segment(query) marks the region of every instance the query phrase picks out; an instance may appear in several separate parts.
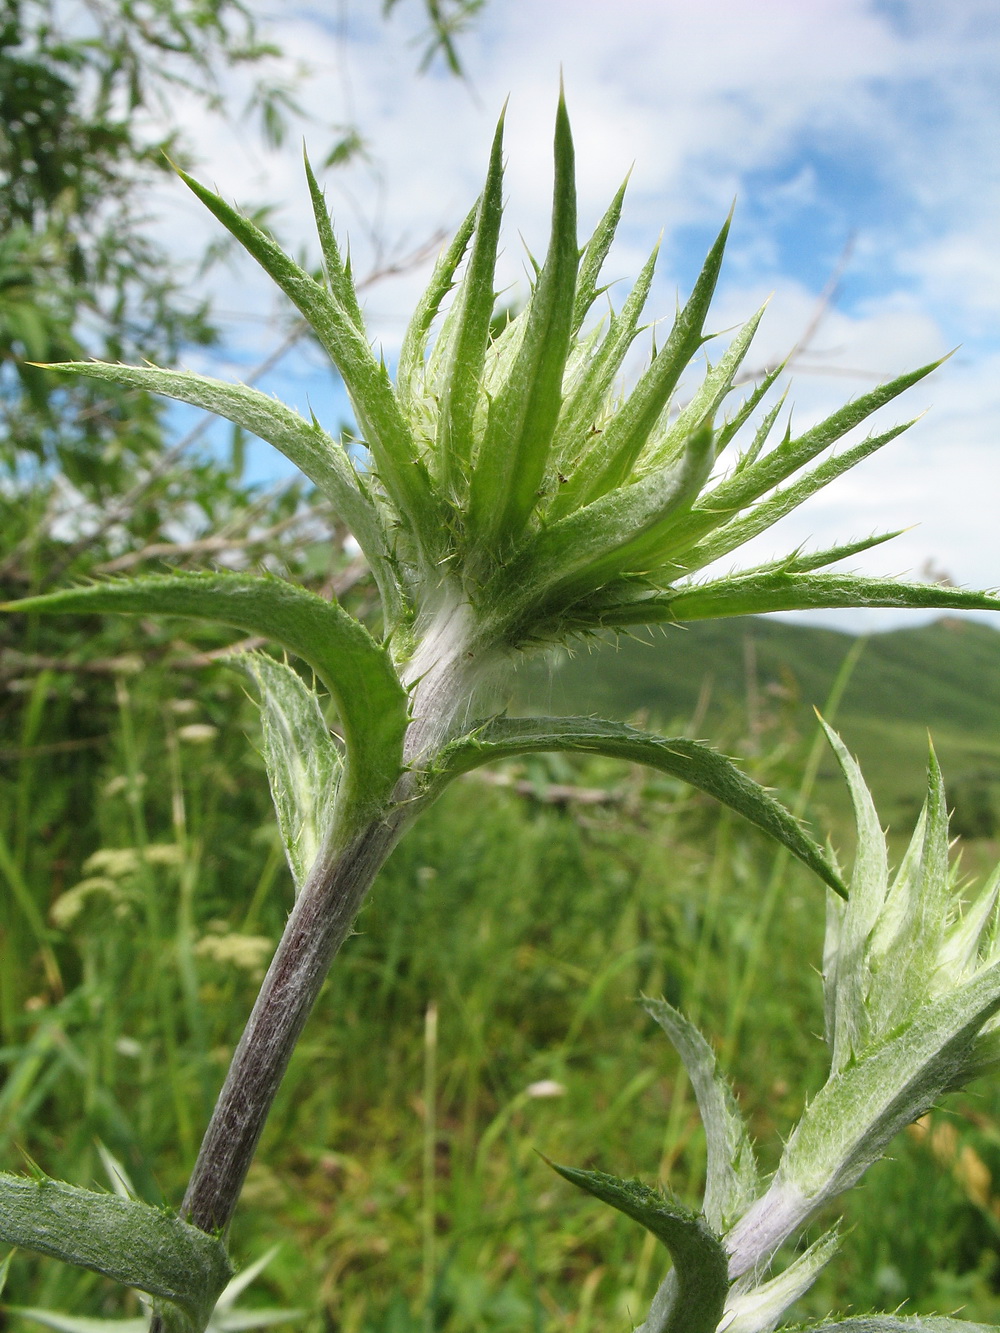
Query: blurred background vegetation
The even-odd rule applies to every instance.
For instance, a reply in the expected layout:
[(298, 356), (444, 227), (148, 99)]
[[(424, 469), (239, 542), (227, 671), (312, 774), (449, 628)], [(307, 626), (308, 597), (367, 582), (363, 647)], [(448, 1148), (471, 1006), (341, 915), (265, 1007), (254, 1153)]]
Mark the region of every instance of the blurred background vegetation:
[[(296, 1328), (351, 1333), (628, 1327), (654, 1291), (664, 1261), (638, 1227), (570, 1190), (536, 1155), (662, 1180), (696, 1200), (705, 1158), (696, 1112), (678, 1063), (634, 997), (663, 993), (713, 1036), (769, 1161), (824, 1070), (819, 964), (824, 912), (821, 887), (750, 829), (671, 780), (605, 761), (538, 759), (459, 782), (397, 851), (330, 978), (279, 1098), (232, 1233), (240, 1264), (282, 1244), (255, 1291), (260, 1302), (304, 1309)], [(18, 1171), (25, 1152), (50, 1174), (86, 1186), (104, 1182), (99, 1142), (123, 1161), (144, 1199), (174, 1203), (292, 897), (243, 682), (225, 663), (232, 636), (190, 623), (13, 617), (0, 623), (0, 1166)], [(260, 71), (252, 106), (273, 141), (296, 119), (294, 80), (276, 46), (237, 0), (5, 1), (0, 10), (0, 585), (5, 599), (65, 581), (133, 568), (236, 566), (276, 569), (369, 615), (374, 593), (333, 518), (301, 484), (249, 485), (238, 431), (223, 450), (178, 434), (160, 404), (140, 394), (56, 379), (30, 363), (80, 355), (163, 360), (215, 336), (212, 319), (145, 231), (146, 192), (168, 152), (185, 160), (188, 146), (137, 127), (163, 122), (174, 82), (202, 90), (207, 114), (243, 114), (220, 101), (219, 76), (234, 61)], [(538, 660), (519, 679), (519, 707), (633, 717), (721, 744), (851, 856), (845, 795), (815, 737), (814, 704), (834, 718), (858, 754), (897, 842), (909, 834), (920, 802), (928, 726), (941, 754), (966, 870), (982, 870), (1000, 855), (1000, 636), (976, 622), (949, 620), (857, 641), (837, 632), (765, 621), (699, 626)], [(1000, 1322), (1000, 1089), (984, 1084), (904, 1136), (848, 1207), (848, 1238), (801, 1313), (898, 1305)], [(97, 1277), (23, 1254), (13, 1261), (9, 1299), (89, 1315), (136, 1314), (137, 1302)], [(461, 75), (459, 34), (480, 4), (426, 0), (426, 45), (414, 56)], [(334, 167), (357, 141), (340, 129), (328, 157)]]

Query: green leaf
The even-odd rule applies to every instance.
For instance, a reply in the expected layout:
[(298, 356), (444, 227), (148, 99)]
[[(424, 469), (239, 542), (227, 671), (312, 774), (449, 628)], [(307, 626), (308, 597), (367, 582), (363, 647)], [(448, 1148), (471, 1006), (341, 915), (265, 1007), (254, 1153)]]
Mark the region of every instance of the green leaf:
[(446, 781), (489, 762), (528, 753), (561, 751), (599, 754), (646, 765), (680, 779), (718, 799), (783, 844), (841, 896), (846, 894), (841, 878), (821, 848), (806, 835), (797, 819), (727, 758), (707, 746), (683, 737), (662, 738), (619, 723), (587, 718), (497, 718), (442, 749), (435, 774)]
[(647, 456), (649, 464), (654, 466), (672, 460), (683, 446), (684, 442), (703, 420), (713, 417), (721, 404), (731, 391), (735, 377), (745, 358), (766, 308), (762, 307), (738, 332), (717, 365), (711, 367), (695, 394), (658, 441), (651, 445)]
[(740, 1291), (738, 1282), (728, 1297), (721, 1325), (727, 1333), (772, 1333), (785, 1311), (812, 1286), (821, 1270), (831, 1259), (839, 1246), (838, 1232), (833, 1228), (797, 1256), (788, 1267), (775, 1277)]
[(178, 1306), (192, 1333), (204, 1330), (218, 1297), (233, 1273), (222, 1242), (171, 1215), (139, 1202), (77, 1188), (51, 1179), (33, 1180), (0, 1173), (0, 1239), (88, 1269)]
[(342, 259), (322, 192), (311, 168), (308, 155), (303, 152), (304, 163), (317, 231), (321, 246), (328, 284), (334, 297), (352, 319), (358, 330), (364, 333), (364, 321), (358, 300), (357, 292), (351, 277), (348, 265)]
[(449, 246), (437, 260), (430, 283), (417, 305), (403, 338), (397, 370), (398, 393), (405, 403), (413, 403), (419, 396), (423, 381), (426, 347), (430, 329), (439, 311), (444, 298), (452, 288), (456, 271), (467, 249), (474, 230), (479, 208), (478, 202), (467, 216)]
[(61, 1312), (32, 1307), (16, 1306), (6, 1306), (5, 1312), (31, 1320), (62, 1333), (147, 1333), (151, 1322), (145, 1317), (119, 1319), (68, 1315)]
[(707, 1179), (703, 1208), (707, 1221), (716, 1233), (723, 1234), (742, 1216), (761, 1191), (759, 1173), (747, 1128), (728, 1083), (718, 1072), (713, 1050), (695, 1026), (682, 1014), (664, 1001), (644, 998), (640, 1001), (646, 1011), (664, 1030), (680, 1056), (691, 1080), (706, 1135), (707, 1151)]
[(945, 1090), (960, 1085), (979, 1030), (1000, 1009), (1000, 963), (981, 971), (964, 985), (928, 1003), (896, 1034), (887, 1038), (827, 1082), (808, 1107), (785, 1147), (774, 1185), (789, 1188), (805, 1202), (800, 1224), (826, 1201), (847, 1190), (882, 1153), (897, 1132), (926, 1112)]
[(627, 1181), (601, 1172), (577, 1169), (549, 1163), (565, 1179), (641, 1224), (667, 1247), (673, 1259), (676, 1283), (669, 1312), (661, 1325), (662, 1333), (714, 1333), (722, 1314), (729, 1286), (727, 1254), (703, 1218), (693, 1213), (678, 1201), (637, 1181)]
[(684, 456), (627, 486), (620, 487), (543, 529), (525, 549), (520, 561), (504, 572), (507, 583), (514, 588), (531, 588), (533, 603), (541, 607), (558, 599), (564, 602), (585, 596), (624, 573), (648, 569), (649, 549), (655, 549), (662, 529), (672, 515), (694, 500), (714, 459), (712, 427), (707, 423), (690, 438)]
[(153, 367), (134, 367), (93, 361), (64, 363), (50, 367), (161, 394), (217, 414), (244, 428), (279, 450), (331, 500), (337, 513), (357, 539), (374, 573), (390, 622), (399, 614), (400, 595), (392, 569), (389, 544), (385, 525), (343, 447), (314, 422), (309, 422), (279, 401), (249, 386), (227, 383), (190, 372), (176, 372)]
[(847, 904), (830, 902), (830, 911), (836, 915), (835, 936), (825, 951), (823, 970), (827, 1039), (832, 1050), (830, 1071), (836, 1075), (853, 1059), (863, 1054), (870, 1035), (867, 1002), (871, 979), (867, 956), (869, 940), (884, 906), (889, 883), (888, 849), (874, 803), (859, 767), (838, 736), (821, 720), (821, 724), (847, 782), (855, 812), (856, 848)]
[(473, 452), (475, 420), (494, 305), (494, 274), (503, 208), (503, 114), (494, 137), (485, 189), (479, 202), (474, 240), (468, 266), (456, 294), (457, 318), (440, 405), (437, 445), (439, 475), (448, 493), (458, 499), (463, 499)]
[(260, 699), (265, 764), (287, 858), (297, 893), (303, 888), (332, 824), (342, 760), (320, 709), (319, 700), (293, 669), (262, 653), (252, 653), (233, 656), (230, 663), (245, 668), (256, 683)]
[(733, 576), (612, 607), (602, 614), (602, 623), (607, 626), (688, 621), (731, 616), (763, 614), (774, 611), (858, 607), (932, 608), (1000, 610), (1000, 595), (954, 588), (936, 584), (909, 584), (890, 579), (834, 573), (799, 573), (776, 571)]
[(110, 613), (172, 615), (214, 620), (273, 639), (311, 665), (335, 699), (344, 729), (348, 760), (343, 789), (352, 817), (374, 813), (389, 797), (401, 771), (403, 737), (407, 723), (407, 697), (386, 650), (374, 642), (362, 625), (336, 604), (276, 578), (230, 573), (164, 575), (102, 583), (30, 598), (0, 607), (22, 613)]
[(891, 532), (879, 534), (815, 552), (796, 551), (780, 559), (744, 572), (745, 573), (759, 573), (781, 571), (788, 573), (808, 573), (842, 561), (894, 539), (907, 530), (902, 529)]
[(619, 223), (628, 180), (628, 175), (616, 194), (582, 253), (578, 275), (571, 327), (571, 337), (577, 336), (589, 311), (600, 292), (597, 285), (603, 266), (611, 247)]
[(623, 484), (646, 444), (688, 363), (705, 340), (703, 326), (716, 285), (731, 221), (730, 214), (709, 254), (689, 300), (676, 319), (666, 342), (627, 399), (594, 443), (585, 462), (568, 482), (561, 503), (565, 509), (576, 509)]
[(259, 263), (303, 314), (342, 376), (360, 428), (375, 461), (376, 470), (390, 497), (412, 528), (427, 564), (435, 564), (440, 550), (441, 532), (438, 510), (427, 475), (384, 365), (377, 363), (363, 332), (358, 328), (350, 311), (294, 262), (266, 233), (211, 191), (178, 168), (178, 174), (204, 204)]
[(551, 235), (547, 255), (530, 300), (524, 335), (507, 379), (490, 408), (485, 434), (474, 462), (470, 495), (470, 523), (479, 543), (489, 551), (507, 547), (519, 537), (538, 501), (561, 403), (562, 380), (568, 353), (579, 255), (576, 234), (576, 200), (573, 145), (565, 104), (561, 95), (557, 111), (555, 137), (555, 180)]
[(559, 487), (547, 512), (547, 519), (551, 522), (572, 511), (578, 488), (571, 485), (578, 468), (587, 468), (586, 454), (591, 444), (591, 438), (607, 411), (607, 395), (624, 359), (638, 332), (638, 322), (646, 301), (654, 272), (659, 246), (656, 246), (624, 304), (620, 314), (613, 316), (608, 330), (586, 368), (568, 393), (560, 414), (553, 441), (553, 452), (565, 481), (560, 480)]
[(846, 1319), (829, 1321), (801, 1326), (800, 1333), (996, 1333), (1000, 1326), (975, 1323), (938, 1316), (921, 1316), (903, 1317), (879, 1314), (871, 1314)]
[(824, 487), (910, 428), (915, 423), (911, 421), (897, 426), (878, 436), (870, 436), (855, 446), (828, 459), (791, 485), (775, 492), (747, 513), (716, 528), (709, 539), (698, 544), (678, 558), (678, 563), (692, 571), (709, 564), (745, 544), (774, 524)]
[(842, 407), (820, 423), (795, 439), (789, 438), (751, 466), (742, 469), (723, 481), (703, 499), (705, 508), (722, 512), (740, 510), (780, 483), (883, 406), (928, 375), (943, 362), (938, 360), (886, 383)]

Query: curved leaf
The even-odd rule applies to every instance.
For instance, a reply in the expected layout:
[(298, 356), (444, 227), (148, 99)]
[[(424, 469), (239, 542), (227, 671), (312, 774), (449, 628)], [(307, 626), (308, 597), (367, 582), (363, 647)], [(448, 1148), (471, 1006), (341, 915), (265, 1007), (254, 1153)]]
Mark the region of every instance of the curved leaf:
[(342, 756), (336, 746), (320, 710), (318, 698), (293, 669), (261, 652), (230, 657), (232, 665), (245, 668), (257, 685), (263, 733), (263, 754), (280, 831), (297, 893), (303, 888), (331, 825), (342, 766)]
[(938, 1316), (926, 1316), (902, 1317), (879, 1314), (872, 1314), (862, 1316), (802, 1326), (800, 1333), (996, 1333), (1000, 1326), (975, 1323)]
[(51, 613), (120, 613), (186, 616), (213, 620), (273, 639), (311, 665), (335, 699), (343, 725), (348, 756), (344, 791), (353, 810), (372, 811), (387, 799), (400, 773), (403, 738), (407, 722), (407, 697), (386, 650), (376, 643), (361, 624), (336, 604), (279, 579), (231, 573), (158, 575), (75, 588), (5, 604), (0, 610)]
[(674, 1262), (675, 1282), (672, 1286), (672, 1298), (660, 1327), (663, 1333), (714, 1333), (722, 1314), (728, 1289), (728, 1260), (724, 1249), (703, 1218), (688, 1209), (678, 1201), (637, 1181), (627, 1181), (602, 1172), (575, 1169), (549, 1162), (554, 1170), (570, 1182), (640, 1223), (667, 1247)]
[(687, 621), (793, 610), (877, 607), (1000, 610), (1000, 595), (929, 583), (911, 584), (888, 578), (874, 578), (838, 573), (800, 573), (778, 570), (733, 576), (607, 608), (601, 612), (601, 622), (605, 627)]
[(470, 522), (483, 544), (490, 550), (517, 540), (538, 500), (561, 402), (562, 380), (568, 354), (579, 258), (576, 230), (576, 199), (573, 143), (564, 100), (560, 95), (555, 128), (555, 181), (550, 241), (546, 258), (530, 299), (524, 335), (507, 379), (490, 408), (485, 435), (474, 462), (470, 493)]
[(646, 765), (672, 775), (715, 797), (782, 843), (841, 896), (847, 896), (840, 875), (821, 848), (809, 838), (795, 817), (727, 758), (704, 744), (684, 738), (663, 738), (619, 723), (580, 717), (551, 718), (498, 718), (447, 746), (439, 755), (437, 773), (447, 780), (491, 761), (539, 751), (570, 751), (600, 754)]
[(641, 1002), (646, 1011), (663, 1029), (680, 1056), (692, 1084), (706, 1136), (707, 1152), (707, 1178), (704, 1202), (704, 1213), (710, 1225), (722, 1235), (746, 1212), (761, 1191), (759, 1173), (747, 1128), (729, 1084), (717, 1071), (715, 1055), (709, 1043), (689, 1020), (665, 1001), (643, 998)]
[(219, 196), (178, 168), (180, 178), (264, 269), (305, 317), (341, 374), (365, 440), (373, 455), (379, 477), (403, 516), (410, 522), (426, 558), (433, 562), (441, 543), (438, 513), (424, 465), (417, 455), (415, 443), (384, 365), (377, 363), (363, 331), (356, 324), (353, 312), (302, 269), (260, 228)]
[(20, 1247), (28, 1248), (96, 1272), (180, 1307), (192, 1331), (203, 1330), (233, 1271), (222, 1242), (178, 1218), (140, 1202), (78, 1188), (48, 1178), (30, 1179), (0, 1173), (0, 1239)]
[(371, 566), (390, 619), (398, 610), (399, 594), (390, 564), (390, 551), (385, 526), (341, 444), (314, 422), (310, 422), (278, 400), (250, 386), (228, 383), (194, 373), (164, 370), (157, 367), (136, 367), (94, 361), (60, 363), (48, 369), (80, 374), (157, 393), (209, 411), (239, 425), (280, 451), (331, 500), (337, 513), (356, 538)]

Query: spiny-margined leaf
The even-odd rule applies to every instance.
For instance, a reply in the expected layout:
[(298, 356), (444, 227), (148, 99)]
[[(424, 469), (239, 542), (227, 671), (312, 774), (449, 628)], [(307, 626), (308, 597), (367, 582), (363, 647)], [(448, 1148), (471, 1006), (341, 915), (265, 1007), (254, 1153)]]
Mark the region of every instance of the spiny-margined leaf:
[(599, 754), (646, 765), (682, 780), (716, 798), (783, 844), (840, 895), (846, 894), (841, 877), (822, 849), (808, 837), (797, 819), (730, 760), (704, 744), (681, 737), (659, 737), (619, 723), (588, 718), (499, 718), (448, 744), (439, 756), (436, 773), (445, 781), (492, 761), (529, 753), (560, 751)]
[(659, 438), (653, 441), (642, 462), (651, 466), (661, 465), (674, 457), (685, 441), (703, 420), (713, 417), (721, 404), (731, 391), (735, 377), (745, 358), (765, 310), (766, 306), (756, 312), (738, 332), (717, 365), (711, 367), (691, 400)]
[(579, 508), (623, 483), (646, 444), (688, 363), (704, 341), (703, 326), (716, 285), (731, 221), (730, 214), (708, 256), (690, 298), (676, 319), (667, 340), (624, 403), (594, 442), (586, 462), (561, 490), (558, 497), (558, 515)]
[(208, 573), (151, 576), (72, 588), (7, 604), (0, 609), (28, 613), (114, 613), (186, 616), (213, 620), (273, 639), (310, 664), (335, 698), (345, 734), (348, 761), (344, 792), (352, 812), (372, 811), (387, 799), (400, 773), (403, 737), (407, 723), (407, 699), (387, 651), (374, 641), (363, 626), (338, 605), (279, 579), (231, 573)]
[(440, 400), (436, 455), (439, 478), (448, 493), (462, 499), (473, 450), (474, 426), (494, 305), (494, 277), (503, 206), (503, 135), (504, 117), (501, 113), (492, 147), (486, 183), (479, 204), (469, 263), (455, 295), (456, 325)]
[(571, 1168), (550, 1162), (553, 1169), (570, 1182), (638, 1222), (666, 1246), (673, 1260), (676, 1279), (670, 1307), (660, 1327), (663, 1333), (714, 1333), (722, 1313), (729, 1286), (727, 1256), (719, 1240), (702, 1217), (692, 1212), (678, 1201), (635, 1180), (624, 1180), (602, 1172)]
[(760, 1192), (760, 1179), (753, 1148), (744, 1120), (728, 1082), (719, 1074), (713, 1049), (695, 1026), (682, 1014), (664, 1001), (643, 997), (641, 1004), (665, 1032), (680, 1056), (691, 1080), (705, 1132), (707, 1148), (707, 1178), (703, 1208), (707, 1220), (715, 1232), (723, 1235), (747, 1209)]
[(707, 423), (690, 438), (684, 456), (629, 485), (618, 488), (546, 527), (527, 545), (522, 556), (523, 566), (513, 565), (509, 581), (516, 587), (531, 587), (536, 603), (546, 605), (556, 598), (564, 601), (641, 567), (646, 543), (655, 541), (660, 529), (676, 511), (693, 501), (714, 458), (711, 425)]
[(877, 534), (851, 542), (818, 551), (805, 552), (801, 548), (783, 557), (742, 573), (761, 573), (779, 570), (789, 573), (806, 573), (818, 570), (852, 557), (899, 537), (907, 530), (900, 529), (891, 532)]
[(178, 173), (187, 185), (275, 281), (305, 317), (340, 372), (382, 484), (414, 532), (420, 549), (431, 563), (436, 560), (442, 538), (438, 510), (424, 465), (417, 455), (415, 443), (384, 365), (377, 362), (363, 332), (340, 302), (290, 258), (264, 231), (210, 190), (179, 169)]
[(863, 1052), (870, 1033), (866, 1005), (871, 977), (866, 959), (867, 945), (885, 903), (889, 882), (888, 849), (874, 802), (857, 763), (838, 735), (820, 720), (851, 793), (856, 829), (856, 846), (848, 902), (829, 902), (832, 936), (824, 950), (824, 1001), (827, 1041), (831, 1048), (831, 1072), (836, 1074)]
[(247, 385), (227, 383), (192, 372), (169, 371), (154, 367), (135, 367), (95, 361), (61, 363), (49, 369), (76, 373), (161, 394), (212, 412), (241, 426), (279, 450), (330, 499), (339, 518), (350, 528), (373, 570), (390, 621), (398, 614), (400, 597), (390, 562), (389, 541), (383, 520), (341, 444), (320, 428), (275, 398)]
[(871, 1052), (831, 1078), (810, 1104), (787, 1143), (772, 1189), (791, 1188), (803, 1201), (800, 1225), (824, 1203), (850, 1187), (882, 1154), (896, 1133), (928, 1110), (945, 1090), (962, 1084), (964, 1070), (981, 1027), (1000, 1009), (1000, 963), (977, 974), (961, 987), (930, 1002), (897, 1033), (877, 1044)]
[(357, 291), (352, 280), (348, 263), (342, 258), (322, 191), (312, 170), (308, 155), (304, 151), (303, 158), (317, 232), (320, 242), (328, 284), (333, 295), (354, 322), (359, 331), (364, 332), (364, 321), (358, 300)]
[(905, 1317), (885, 1314), (871, 1314), (838, 1320), (831, 1320), (799, 1326), (798, 1333), (998, 1333), (1000, 1326), (976, 1323), (939, 1316), (926, 1315)]
[(420, 300), (409, 323), (402, 342), (397, 370), (397, 391), (404, 404), (411, 404), (418, 396), (423, 382), (426, 347), (430, 329), (445, 297), (452, 288), (456, 271), (467, 249), (474, 230), (479, 207), (478, 202), (466, 217), (455, 236), (436, 262), (429, 285)]
[(878, 436), (870, 436), (856, 445), (830, 457), (788, 486), (777, 490), (744, 514), (716, 528), (706, 540), (677, 556), (678, 563), (688, 570), (697, 570), (732, 552), (772, 526), (820, 490), (911, 427), (914, 420), (896, 426)]
[(48, 1178), (30, 1179), (0, 1173), (0, 1240), (30, 1249), (87, 1269), (171, 1303), (183, 1314), (191, 1333), (201, 1333), (222, 1290), (233, 1273), (222, 1241), (171, 1215), (140, 1202), (71, 1186)]
[(571, 328), (571, 336), (575, 337), (579, 332), (596, 298), (602, 289), (598, 289), (599, 278), (616, 233), (629, 178), (626, 177), (582, 252), (577, 280)]
[(1000, 610), (1000, 595), (931, 584), (908, 584), (893, 579), (834, 573), (798, 573), (781, 570), (732, 576), (662, 594), (656, 594), (602, 610), (602, 623), (607, 627), (697, 620), (733, 616), (763, 614), (774, 611), (860, 607), (878, 607)]
[(881, 385), (850, 402), (798, 437), (788, 439), (747, 467), (720, 482), (703, 500), (704, 507), (722, 512), (742, 509), (783, 481), (882, 407), (924, 378), (943, 363), (940, 359)]
[(818, 1275), (840, 1247), (837, 1228), (832, 1228), (800, 1254), (777, 1277), (745, 1288), (741, 1282), (735, 1283), (727, 1300), (721, 1324), (726, 1333), (772, 1333), (785, 1313), (814, 1283)]
[(586, 467), (585, 456), (599, 421), (605, 415), (607, 395), (624, 359), (638, 332), (638, 322), (645, 304), (654, 273), (659, 247), (658, 243), (635, 283), (619, 314), (612, 316), (609, 327), (565, 399), (553, 439), (553, 456), (565, 480), (560, 479), (559, 488), (547, 514), (550, 521), (570, 512), (572, 505), (562, 503), (562, 488), (569, 484), (578, 466)]
[(259, 693), (264, 758), (281, 835), (296, 891), (301, 891), (331, 826), (343, 760), (322, 714), (317, 696), (293, 669), (262, 653), (239, 654), (230, 659), (234, 665), (242, 667), (253, 677)]
[(470, 523), (477, 542), (489, 552), (504, 549), (519, 538), (538, 500), (560, 407), (563, 375), (568, 353), (579, 257), (576, 233), (576, 198), (573, 144), (565, 102), (560, 95), (555, 132), (555, 176), (551, 234), (547, 255), (529, 301), (524, 335), (506, 381), (489, 410), (485, 433), (474, 461), (469, 502)]
[[(782, 362), (767, 372), (746, 397), (731, 417), (727, 417), (717, 436), (717, 449), (720, 454), (728, 445), (749, 418), (785, 368), (786, 363)], [(776, 417), (787, 395), (783, 393), (773, 412)], [(744, 457), (746, 466), (754, 460)]]

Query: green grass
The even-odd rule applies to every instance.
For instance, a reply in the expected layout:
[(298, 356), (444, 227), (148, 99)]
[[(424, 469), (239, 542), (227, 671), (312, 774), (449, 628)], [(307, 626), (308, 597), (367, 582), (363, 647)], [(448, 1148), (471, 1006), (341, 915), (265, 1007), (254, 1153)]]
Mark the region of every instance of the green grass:
[[(665, 1038), (634, 1002), (639, 993), (662, 994), (696, 1018), (719, 1046), (768, 1163), (825, 1069), (818, 965), (824, 914), (822, 887), (734, 818), (670, 780), (610, 762), (538, 759), (505, 771), (506, 786), (474, 777), (459, 782), (396, 851), (330, 978), (282, 1089), (233, 1229), (235, 1256), (245, 1263), (279, 1240), (284, 1248), (255, 1289), (259, 1301), (307, 1309), (295, 1328), (363, 1333), (626, 1327), (654, 1291), (665, 1258), (634, 1224), (572, 1190), (539, 1157), (664, 1180), (694, 1201), (702, 1184), (703, 1144), (691, 1095)], [(3, 1168), (19, 1170), (22, 1148), (52, 1174), (85, 1186), (103, 1181), (96, 1140), (121, 1157), (144, 1198), (175, 1201), (256, 987), (255, 939), (276, 940), (292, 897), (252, 739), (257, 724), (238, 677), (222, 669), (172, 668), (96, 682), (82, 699), (72, 677), (47, 678), (8, 702), (0, 787), (0, 826), (10, 853), (4, 864), (0, 1126)], [(916, 1310), (965, 1308), (968, 1318), (1000, 1320), (994, 1259), (1000, 1214), (1000, 1095), (984, 1086), (939, 1122), (955, 1132), (903, 1139), (849, 1206), (846, 1246), (803, 1309), (893, 1307), (908, 1293)], [(763, 706), (752, 723), (754, 774), (793, 801), (813, 731), (807, 712), (768, 691), (772, 626), (754, 625)], [(93, 1314), (136, 1311), (135, 1301), (95, 1277), (21, 1253), (13, 1265), (9, 1299)], [(748, 730), (746, 710), (719, 697), (701, 732), (729, 741)], [(53, 924), (52, 906), (87, 874), (107, 879), (63, 926)], [(828, 691), (840, 661), (834, 652), (800, 695)], [(874, 640), (844, 697), (845, 720), (859, 679), (883, 659)], [(744, 664), (722, 645), (714, 661), (740, 685)], [(898, 750), (919, 733), (905, 718), (884, 732)], [(132, 851), (88, 873), (83, 864), (100, 848)], [(672, 717), (680, 726), (699, 685), (694, 679)], [(973, 744), (955, 704), (955, 746)], [(629, 686), (618, 659), (599, 680)], [(580, 799), (549, 803), (555, 785), (577, 789)], [(185, 729), (193, 724), (218, 728), (210, 744)], [(70, 751), (50, 748), (64, 735), (89, 743)], [(923, 744), (915, 745), (912, 791), (918, 791)], [(560, 1085), (560, 1096), (531, 1095), (542, 1081)], [(960, 673), (950, 676), (953, 700), (967, 688)], [(805, 679), (812, 649), (793, 660)], [(968, 846), (996, 860), (995, 843)], [(977, 653), (992, 642), (971, 629)]]

